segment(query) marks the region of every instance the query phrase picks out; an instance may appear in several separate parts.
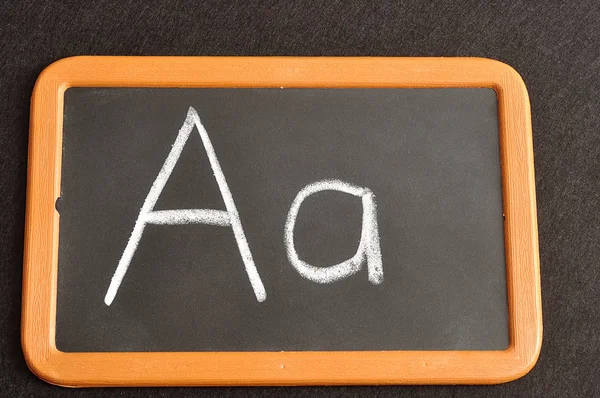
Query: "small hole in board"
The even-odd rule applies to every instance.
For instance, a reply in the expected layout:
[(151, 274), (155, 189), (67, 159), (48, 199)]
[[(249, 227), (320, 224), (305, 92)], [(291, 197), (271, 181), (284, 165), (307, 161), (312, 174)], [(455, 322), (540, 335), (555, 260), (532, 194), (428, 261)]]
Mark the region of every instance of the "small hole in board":
[(60, 214), (61, 206), (61, 197), (58, 197), (55, 202), (55, 207), (56, 211)]

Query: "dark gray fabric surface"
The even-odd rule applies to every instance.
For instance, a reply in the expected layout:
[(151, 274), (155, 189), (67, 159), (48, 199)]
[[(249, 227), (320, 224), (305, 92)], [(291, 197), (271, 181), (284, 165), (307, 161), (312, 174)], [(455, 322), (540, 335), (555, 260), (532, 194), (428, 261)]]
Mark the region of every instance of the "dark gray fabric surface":
[[(564, 2), (484, 1), (440, 2), (406, 1), (379, 3), (363, 1), (327, 1), (201, 2), (175, 1), (95, 1), (84, 6), (75, 1), (2, 1), (0, 10), (0, 396), (197, 396), (201, 395), (264, 396), (372, 395), (377, 396), (600, 396), (600, 217), (599, 207), (600, 165), (600, 4), (596, 0)], [(144, 55), (346, 55), (413, 56), (481, 56), (501, 60), (515, 67), (526, 81), (532, 104), (540, 244), (544, 322), (544, 342), (539, 362), (529, 375), (510, 384), (484, 387), (341, 387), (181, 389), (119, 389), (71, 390), (47, 385), (29, 372), (23, 360), (19, 340), (22, 259), (29, 110), (29, 100), (35, 79), (44, 67), (57, 59), (79, 54)]]

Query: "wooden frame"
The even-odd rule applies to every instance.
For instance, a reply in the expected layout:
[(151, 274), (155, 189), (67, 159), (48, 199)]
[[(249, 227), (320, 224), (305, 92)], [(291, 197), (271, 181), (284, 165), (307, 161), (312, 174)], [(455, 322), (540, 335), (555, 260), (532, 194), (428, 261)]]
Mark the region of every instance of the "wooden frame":
[[(420, 384), (495, 383), (510, 381), (527, 373), (535, 364), (541, 347), (542, 331), (539, 264), (530, 109), (526, 87), (517, 72), (501, 62), (479, 58), (315, 58), (289, 57), (106, 57), (85, 56), (64, 59), (52, 64), (41, 73), (35, 86), (31, 105), (23, 286), (22, 345), (28, 367), (46, 382), (67, 386), (248, 385)], [(338, 352), (165, 352), (67, 353), (59, 351), (55, 344), (59, 215), (53, 206), (60, 193), (62, 144), (63, 96), (66, 89), (73, 86), (116, 87), (480, 87), (493, 88), (498, 94), (505, 233), (510, 344), (504, 351), (392, 351)]]

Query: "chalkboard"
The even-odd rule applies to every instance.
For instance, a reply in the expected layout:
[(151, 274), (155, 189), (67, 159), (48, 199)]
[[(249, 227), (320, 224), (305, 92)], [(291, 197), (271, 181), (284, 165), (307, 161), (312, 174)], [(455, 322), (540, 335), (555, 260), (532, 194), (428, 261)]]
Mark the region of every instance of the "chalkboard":
[(83, 56), (58, 61), (42, 71), (32, 94), (25, 231), (21, 341), (27, 366), (43, 380), (65, 386), (128, 386), (499, 383), (524, 376), (537, 361), (542, 341), (541, 297), (530, 108), (526, 87), (516, 71), (501, 62), (479, 58), (177, 57), (115, 57)]
[[(64, 352), (204, 351), (504, 350), (509, 344), (509, 337), (497, 94), (492, 88), (114, 88), (71, 87), (64, 93), (61, 193), (56, 205), (60, 215), (56, 325), (56, 346)], [(341, 263), (339, 269), (326, 268)]]

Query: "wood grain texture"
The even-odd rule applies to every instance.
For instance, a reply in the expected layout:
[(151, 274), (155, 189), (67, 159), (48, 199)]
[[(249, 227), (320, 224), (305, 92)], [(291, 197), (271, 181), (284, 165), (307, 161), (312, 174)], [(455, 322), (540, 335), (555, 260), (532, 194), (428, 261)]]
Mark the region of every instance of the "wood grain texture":
[[(31, 106), (25, 237), (21, 341), (28, 366), (40, 378), (54, 384), (69, 386), (245, 385), (422, 384), (477, 384), (506, 382), (522, 376), (533, 367), (539, 354), (542, 336), (541, 297), (530, 109), (527, 91), (521, 78), (511, 67), (496, 61), (478, 58), (366, 58), (238, 57), (101, 57), (86, 56), (62, 59), (44, 69), (35, 86)], [(236, 352), (66, 353), (56, 350), (55, 338), (59, 216), (53, 205), (60, 194), (63, 100), (64, 90), (72, 86), (81, 87), (396, 87), (492, 87), (498, 94), (509, 315), (510, 345), (505, 351), (386, 351), (364, 352)]]

